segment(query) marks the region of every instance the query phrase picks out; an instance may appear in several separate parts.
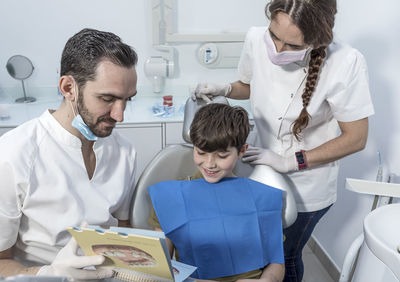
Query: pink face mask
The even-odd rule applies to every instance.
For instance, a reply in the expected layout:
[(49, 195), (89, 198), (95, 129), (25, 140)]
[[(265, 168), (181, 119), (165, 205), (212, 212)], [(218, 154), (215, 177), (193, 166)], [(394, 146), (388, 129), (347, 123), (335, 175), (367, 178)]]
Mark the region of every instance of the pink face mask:
[(264, 38), (265, 43), (266, 43), (268, 55), (270, 59), (273, 64), (281, 66), (289, 64), (294, 62), (301, 61), (304, 59), (306, 52), (310, 49), (308, 48), (297, 51), (287, 51), (277, 52), (276, 47), (271, 37), (269, 30), (268, 29), (265, 33)]

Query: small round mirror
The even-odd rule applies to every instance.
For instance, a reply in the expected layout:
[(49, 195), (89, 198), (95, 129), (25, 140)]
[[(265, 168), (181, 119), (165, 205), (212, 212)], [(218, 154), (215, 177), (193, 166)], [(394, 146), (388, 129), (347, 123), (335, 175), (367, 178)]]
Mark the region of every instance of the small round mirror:
[(6, 67), (9, 74), (14, 78), (18, 80), (23, 80), (29, 77), (30, 77), (33, 72), (34, 68), (32, 63), (27, 57), (20, 55), (15, 55), (10, 58), (7, 63)]
[(21, 80), (22, 84), (24, 97), (23, 97), (16, 99), (16, 102), (21, 103), (27, 103), (35, 101), (36, 99), (32, 97), (26, 97), (26, 93), (24, 83), (24, 79), (25, 79), (29, 78), (32, 74), (34, 69), (34, 67), (32, 63), (27, 57), (20, 55), (15, 55), (10, 58), (7, 62), (6, 67), (9, 74), (14, 78), (18, 80)]

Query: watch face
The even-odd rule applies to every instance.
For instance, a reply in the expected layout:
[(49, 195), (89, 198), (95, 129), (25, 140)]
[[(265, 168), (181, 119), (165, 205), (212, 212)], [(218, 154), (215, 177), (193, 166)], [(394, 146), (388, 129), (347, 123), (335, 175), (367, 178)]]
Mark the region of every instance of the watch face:
[(303, 153), (301, 152), (296, 152), (295, 155), (296, 153), (296, 158), (298, 163), (301, 164), (305, 163), (304, 162), (304, 160)]
[(298, 165), (299, 170), (301, 170), (307, 168), (307, 164), (305, 160), (304, 151), (298, 151), (300, 152), (296, 152), (295, 154)]

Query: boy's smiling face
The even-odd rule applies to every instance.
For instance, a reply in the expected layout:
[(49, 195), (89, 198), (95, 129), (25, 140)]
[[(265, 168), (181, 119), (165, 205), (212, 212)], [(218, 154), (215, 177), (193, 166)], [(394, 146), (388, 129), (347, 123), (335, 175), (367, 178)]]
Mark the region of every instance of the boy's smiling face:
[(243, 155), (247, 148), (247, 143), (242, 148), (239, 153), (236, 147), (229, 146), (226, 150), (222, 151), (206, 152), (202, 150), (195, 146), (194, 149), (194, 162), (197, 167), (202, 174), (205, 180), (210, 183), (215, 183), (219, 182), (222, 178), (227, 177), (233, 177), (233, 170), (237, 162)]

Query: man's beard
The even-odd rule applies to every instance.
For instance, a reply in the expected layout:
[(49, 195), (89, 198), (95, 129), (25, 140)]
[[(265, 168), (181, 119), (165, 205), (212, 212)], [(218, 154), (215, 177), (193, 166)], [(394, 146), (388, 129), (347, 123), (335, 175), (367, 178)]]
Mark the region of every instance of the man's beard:
[(81, 116), (83, 120), (89, 128), (93, 133), (95, 135), (98, 137), (106, 137), (112, 134), (113, 127), (106, 128), (106, 130), (100, 130), (99, 127), (101, 122), (104, 122), (115, 123), (117, 122), (108, 115), (108, 114), (101, 116), (97, 118), (96, 122), (93, 122), (93, 118), (83, 101), (83, 95), (79, 95), (78, 98), (78, 106), (77, 104), (78, 111)]

